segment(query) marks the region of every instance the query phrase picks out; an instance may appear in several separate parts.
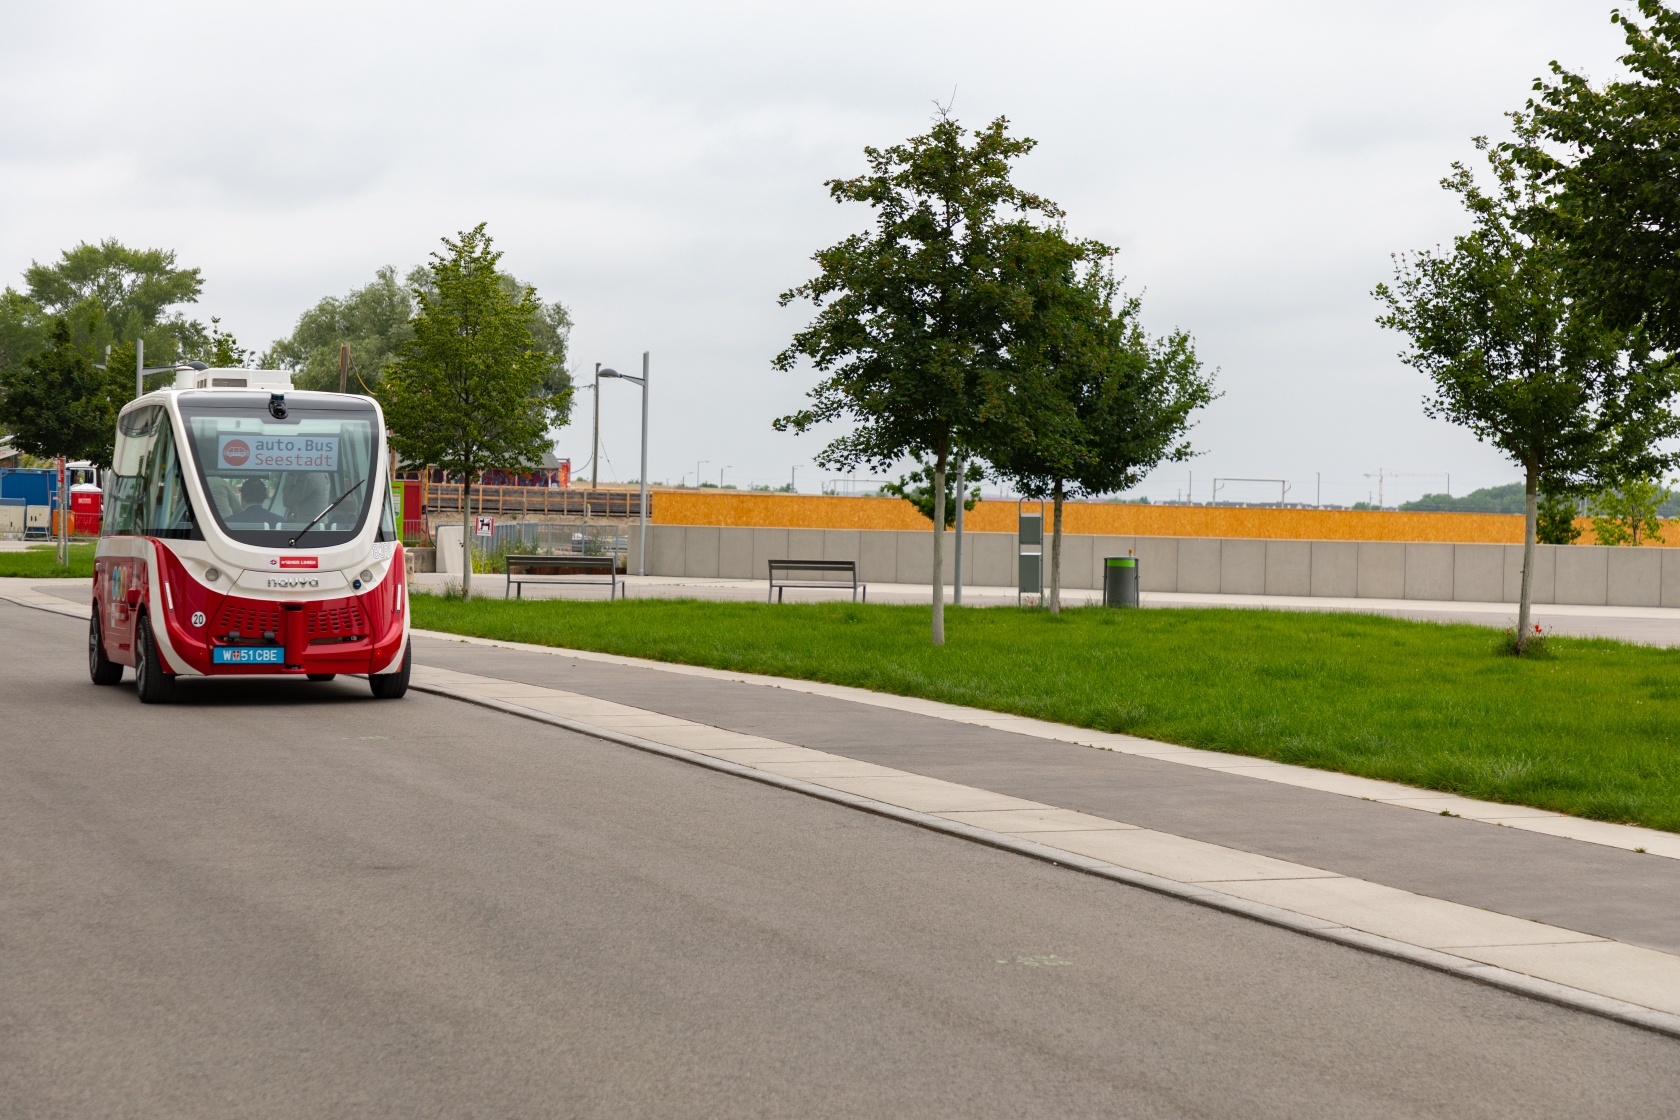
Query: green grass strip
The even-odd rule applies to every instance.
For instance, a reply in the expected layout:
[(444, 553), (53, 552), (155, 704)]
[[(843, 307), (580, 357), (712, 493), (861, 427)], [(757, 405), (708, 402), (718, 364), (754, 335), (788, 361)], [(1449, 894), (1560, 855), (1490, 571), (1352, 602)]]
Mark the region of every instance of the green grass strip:
[(927, 607), (837, 604), (776, 605), (653, 599), (602, 602), (460, 600), (415, 595), (413, 624), (435, 630), (861, 687), (1374, 778), (1598, 819), (1680, 831), (1680, 652), (1596, 639), (1552, 638), (1545, 658), (1520, 659), (1496, 653), (1498, 632), (1485, 627), (1417, 622), (1361, 614), (1219, 609), (1025, 611), (947, 607), (947, 645), (935, 649), (929, 642)]
[(23, 551), (0, 551), (0, 577), (45, 578), (62, 578), (71, 577), (88, 578), (93, 576), (96, 544), (71, 544), (68, 568), (56, 565), (56, 547), (51, 544), (32, 544)]

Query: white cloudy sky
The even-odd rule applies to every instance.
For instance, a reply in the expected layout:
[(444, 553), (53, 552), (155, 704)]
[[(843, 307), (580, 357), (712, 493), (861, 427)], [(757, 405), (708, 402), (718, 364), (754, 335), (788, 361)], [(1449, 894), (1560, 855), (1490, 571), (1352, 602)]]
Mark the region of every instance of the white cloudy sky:
[[(816, 489), (818, 437), (775, 434), (769, 421), (797, 406), (812, 377), (774, 373), (768, 363), (806, 316), (775, 297), (811, 273), (810, 253), (865, 223), (868, 212), (831, 203), (822, 180), (860, 172), (863, 144), (887, 144), (925, 129), (936, 98), (973, 124), (1004, 113), (1041, 147), (1020, 166), (1018, 181), (1061, 202), (1075, 232), (1111, 242), (1152, 329), (1189, 328), (1225, 393), (1198, 424), (1196, 461), (1159, 470), (1140, 490), (1161, 499), (1225, 476), (1290, 478), (1295, 499), (1354, 502), (1375, 488), (1367, 472), (1451, 473), (1454, 493), (1514, 479), (1515, 471), (1468, 436), (1421, 415), (1421, 379), (1395, 359), (1400, 342), (1375, 326), (1370, 288), (1389, 273), (1389, 253), (1449, 239), (1463, 221), (1437, 182), (1477, 133), (1497, 134), (1551, 58), (1599, 77), (1614, 74), (1620, 39), (1602, 2), (1137, 3), (561, 4), (43, 4), (3, 0), (0, 74), (0, 283), (82, 239), (171, 248), (206, 275), (198, 316), (219, 315), (243, 342), (265, 346), (319, 298), (365, 283), (379, 265), (422, 261), (443, 236), (486, 220), (511, 270), (572, 310), (577, 371), (601, 361), (628, 372), (651, 350), (654, 387), (650, 476), (748, 480)], [(628, 385), (603, 391), (604, 475), (634, 476), (638, 401)], [(590, 451), (587, 395), (558, 449), (581, 466)], [(1389, 480), (1387, 502), (1443, 488), (1444, 478)], [(1264, 499), (1267, 488), (1231, 486), (1221, 497)]]

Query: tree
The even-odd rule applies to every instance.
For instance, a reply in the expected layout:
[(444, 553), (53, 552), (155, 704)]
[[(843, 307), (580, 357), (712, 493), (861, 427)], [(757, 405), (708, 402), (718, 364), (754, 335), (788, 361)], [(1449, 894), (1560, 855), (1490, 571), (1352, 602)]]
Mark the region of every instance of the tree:
[(53, 321), (48, 347), (27, 357), (20, 366), (0, 372), (0, 422), (11, 431), (13, 444), (23, 452), (47, 458), (88, 459), (105, 468), (110, 465), (117, 409), (105, 391), (105, 377), (72, 342), (69, 324), (60, 316)]
[[(934, 468), (924, 463), (916, 470), (894, 482), (885, 483), (880, 488), (881, 494), (911, 501), (921, 515), (932, 521), (935, 515)], [(956, 496), (960, 485), (980, 482), (984, 476), (982, 468), (970, 460), (963, 473), (966, 477), (959, 483), (954, 473), (947, 473), (943, 508), (946, 527), (955, 526)], [(963, 495), (963, 510), (972, 511), (979, 497), (979, 486), (974, 486), (970, 493)], [(791, 485), (783, 488), (791, 491)]]
[[(380, 267), (374, 280), (342, 297), (326, 297), (300, 317), (290, 337), (276, 341), (262, 360), (267, 367), (291, 370), (296, 387), (319, 391), (338, 391), (340, 344), (349, 344), (351, 367), (349, 390), (375, 393), (385, 370), (396, 358), (400, 346), (413, 337), (412, 320), (416, 303), (415, 291), (433, 292), (432, 274), (426, 267), (417, 267), (408, 274), (405, 288), (393, 266)], [(566, 365), (571, 318), (560, 303), (543, 303), (539, 298), (530, 325), (534, 347), (552, 359), (539, 395), (547, 400), (554, 427), (564, 426), (569, 416), (575, 388)], [(497, 274), (510, 299), (521, 300), (528, 286), (506, 273)]]
[(175, 268), (176, 253), (164, 249), (131, 250), (112, 238), (93, 245), (82, 243), (62, 253), (58, 262), (44, 265), (34, 261), (24, 274), (30, 298), (49, 316), (63, 316), (69, 324), (73, 340), (88, 353), (100, 353), (107, 344), (144, 339), (149, 361), (162, 364), (179, 360), (183, 355), (201, 352), (209, 339), (201, 323), (167, 311), (175, 305), (196, 302), (203, 286), (199, 268)]
[(247, 360), (250, 356), (250, 351), (239, 345), (237, 338), (233, 334), (220, 330), (220, 317), (212, 317), (210, 331), (207, 343), (199, 358), (212, 368), (224, 369), (231, 368), (244, 368)]
[[(393, 266), (380, 267), (374, 280), (342, 297), (326, 297), (301, 315), (290, 337), (276, 341), (263, 359), (264, 366), (292, 371), (294, 385), (301, 389), (336, 392), (339, 384), (340, 344), (349, 343), (353, 371), (348, 382), (352, 392), (374, 391), (384, 371), (396, 358), (399, 347), (413, 337), (414, 294), (400, 282)], [(422, 266), (411, 271), (407, 281), (411, 287), (428, 286), (431, 274)]]
[(1674, 173), (1680, 162), (1680, 15), (1656, 0), (1639, 0), (1638, 8), (1648, 24), (1613, 9), (1610, 20), (1623, 26), (1628, 52), (1620, 60), (1632, 76), (1600, 87), (1552, 62), (1553, 82), (1538, 80), (1525, 112), (1514, 114), (1519, 139), (1508, 148), (1547, 192), (1521, 215), (1528, 229), (1564, 247), (1573, 294), (1591, 304), (1611, 327), (1627, 330), (1642, 328), (1655, 347), (1680, 352), (1680, 177)]
[(862, 202), (875, 209), (875, 228), (815, 253), (820, 275), (781, 295), (781, 306), (805, 298), (816, 308), (816, 316), (773, 361), (784, 372), (806, 358), (825, 376), (810, 392), (811, 407), (776, 420), (775, 429), (805, 432), (823, 423), (851, 420), (856, 428), (831, 442), (815, 459), (822, 466), (845, 471), (864, 463), (883, 471), (906, 456), (933, 459), (934, 522), (931, 631), (933, 644), (943, 644), (945, 477), (953, 446), (966, 444), (987, 419), (989, 402), (999, 397), (1002, 335), (1011, 295), (1001, 259), (1008, 226), (998, 212), (1060, 214), (1052, 203), (1011, 184), (1011, 163), (1033, 149), (1033, 140), (1012, 138), (1002, 116), (972, 135), (942, 111), (929, 132), (887, 149), (865, 148), (869, 173), (826, 183), (836, 203)]
[(1676, 458), (1656, 445), (1680, 433), (1680, 423), (1667, 406), (1680, 391), (1680, 376), (1673, 361), (1654, 356), (1641, 330), (1612, 330), (1596, 312), (1571, 298), (1564, 247), (1544, 233), (1523, 233), (1518, 220), (1544, 206), (1540, 183), (1504, 152), (1494, 151), (1479, 137), (1476, 147), (1487, 152), (1497, 189), (1485, 194), (1460, 163), (1442, 185), (1459, 194), (1471, 217), (1473, 230), (1456, 238), (1451, 254), (1424, 251), (1397, 258), (1395, 288), (1379, 283), (1374, 294), (1389, 307), (1379, 323), (1408, 335), (1411, 347), (1400, 358), (1432, 379), (1435, 393), (1425, 401), (1425, 413), (1462, 425), (1509, 456), (1525, 474), (1525, 540), (1518, 626), (1518, 652), (1526, 647), (1531, 609), (1538, 494), (1543, 483), (1560, 493), (1621, 477), (1655, 475)]
[(1672, 494), (1657, 478), (1634, 478), (1624, 480), (1593, 495), (1588, 502), (1595, 535), (1600, 546), (1640, 545), (1642, 535), (1648, 540), (1663, 541), (1658, 509)]
[(986, 454), (1023, 495), (1053, 501), (1050, 611), (1060, 611), (1063, 510), (1067, 498), (1117, 492), (1134, 486), (1161, 461), (1188, 459), (1191, 450), (1184, 438), (1193, 411), (1214, 400), (1211, 378), (1204, 375), (1190, 336), (1181, 330), (1152, 341), (1140, 325), (1141, 300), (1123, 296), (1107, 263), (1113, 251), (1096, 242), (1069, 240), (1061, 229), (1020, 230), (1018, 274), (1028, 278), (1031, 312), (1018, 317), (1010, 346), (1012, 406), (994, 427)]
[(51, 317), (32, 299), (8, 286), (0, 294), (0, 371), (11, 371), (21, 366), (25, 359), (48, 345), (52, 327)]
[(413, 337), (401, 343), (380, 389), (394, 450), (410, 462), (436, 465), (463, 477), (463, 595), (470, 598), (472, 572), (470, 494), (473, 481), (486, 467), (525, 469), (539, 463), (547, 448), (548, 406), (540, 394), (552, 360), (533, 343), (530, 326), (538, 301), (529, 287), (515, 298), (500, 281), (496, 268), (500, 257), (482, 223), (456, 240), (442, 239), (447, 253), (433, 254), (426, 285), (412, 289), (420, 310), (412, 322)]
[(149, 359), (160, 364), (199, 354), (209, 341), (201, 323), (165, 313), (176, 304), (196, 301), (202, 285), (198, 269), (176, 269), (174, 252), (159, 249), (132, 250), (109, 238), (97, 245), (82, 244), (61, 254), (60, 260), (49, 265), (33, 262), (25, 274), (26, 293), (7, 286), (0, 294), (0, 370), (17, 370), (28, 356), (49, 347), (55, 319), (64, 319), (73, 343), (94, 361), (107, 347), (144, 338)]
[(1574, 524), (1578, 513), (1578, 502), (1575, 496), (1567, 492), (1550, 491), (1542, 490), (1537, 504), (1536, 537), (1539, 544), (1571, 545), (1581, 536), (1581, 529)]

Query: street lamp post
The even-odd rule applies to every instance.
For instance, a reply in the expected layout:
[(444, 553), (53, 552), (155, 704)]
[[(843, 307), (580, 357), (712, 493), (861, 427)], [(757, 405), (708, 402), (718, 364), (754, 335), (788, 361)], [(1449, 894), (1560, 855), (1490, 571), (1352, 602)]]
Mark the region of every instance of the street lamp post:
[[(955, 468), (957, 476), (956, 503), (954, 514), (955, 539), (954, 544), (954, 605), (962, 605), (963, 574), (962, 561), (963, 552), (964, 502), (966, 487), (965, 478), (966, 464), (960, 451), (956, 457)], [(940, 526), (936, 529), (942, 532), (944, 526)]]
[(700, 488), (703, 476), (701, 470), (702, 466), (710, 461), (705, 460), (697, 460), (696, 479), (696, 489)]
[[(601, 363), (597, 362), (595, 366), (595, 374), (593, 386), (594, 401), (593, 406), (593, 424), (591, 466), (591, 489), (598, 489), (598, 459), (600, 402), (599, 383), (602, 373)], [(616, 372), (608, 370), (608, 375), (617, 377)]]
[(638, 563), (638, 576), (645, 576), (646, 542), (648, 527), (648, 472), (647, 461), (649, 405), (648, 401), (649, 353), (645, 351), (643, 357), (643, 372), (640, 378), (622, 374), (610, 369), (603, 370), (597, 364), (597, 404), (597, 434), (599, 401), (598, 382), (603, 377), (621, 379), (639, 386), (642, 392), (642, 414), (641, 437)]
[(145, 394), (144, 380), (146, 376), (161, 373), (177, 373), (187, 370), (201, 371), (208, 368), (206, 363), (197, 361), (173, 364), (159, 367), (145, 367), (144, 362), (144, 339), (136, 339), (136, 400)]
[(732, 465), (726, 465), (720, 469), (720, 477), (719, 488), (722, 489), (724, 484), (724, 476), (727, 469), (732, 469)]

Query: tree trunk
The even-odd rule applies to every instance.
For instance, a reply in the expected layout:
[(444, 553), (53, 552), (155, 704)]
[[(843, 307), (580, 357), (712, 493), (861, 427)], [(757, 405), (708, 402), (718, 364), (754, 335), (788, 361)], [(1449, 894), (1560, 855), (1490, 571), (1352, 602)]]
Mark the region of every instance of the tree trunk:
[(1517, 630), (1517, 648), (1519, 652), (1525, 649), (1530, 633), (1530, 622), (1537, 529), (1537, 505), (1538, 475), (1537, 468), (1530, 466), (1526, 472), (1525, 495), (1525, 524), (1523, 561)]
[(1063, 507), (1064, 499), (1064, 481), (1057, 478), (1053, 494), (1053, 523), (1051, 569), (1050, 610), (1051, 614), (1059, 614), (1061, 577)]
[(463, 472), (462, 495), (463, 539), (463, 564), (462, 595), (463, 601), (470, 601), (471, 594), (472, 558), (472, 530), (470, 508), (470, 497), (472, 478), (472, 471)]
[(944, 594), (943, 543), (945, 505), (945, 486), (947, 462), (949, 447), (948, 439), (942, 438), (939, 443), (934, 473), (934, 496), (932, 580), (932, 613), (931, 630), (932, 644), (939, 646), (944, 645)]

